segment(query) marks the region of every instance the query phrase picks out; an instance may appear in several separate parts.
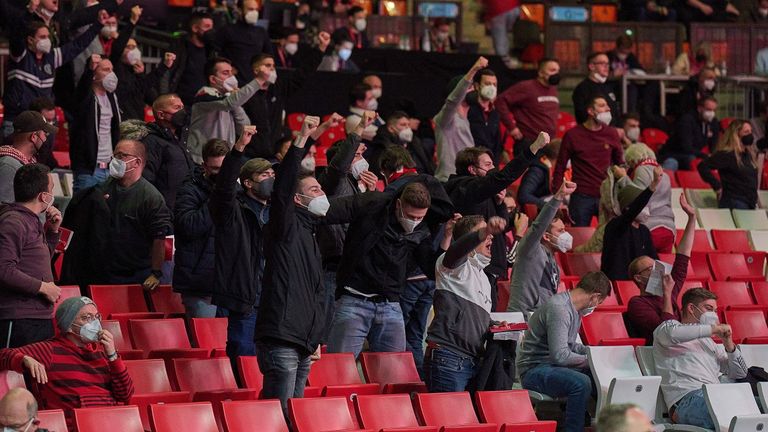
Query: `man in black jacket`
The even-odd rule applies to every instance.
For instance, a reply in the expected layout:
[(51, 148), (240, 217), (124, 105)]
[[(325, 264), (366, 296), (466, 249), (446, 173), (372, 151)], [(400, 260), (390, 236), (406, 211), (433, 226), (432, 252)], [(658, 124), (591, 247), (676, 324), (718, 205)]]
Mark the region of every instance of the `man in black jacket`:
[(186, 142), (188, 133), (188, 117), (182, 101), (177, 94), (166, 94), (158, 97), (152, 105), (155, 118), (155, 122), (147, 124), (148, 134), (142, 141), (147, 148), (147, 161), (143, 176), (161, 192), (169, 209), (174, 210), (176, 195), (180, 185), (193, 173), (194, 164), (187, 148)]
[(259, 18), (259, 2), (255, 0), (245, 0), (242, 4), (242, 18), (235, 23), (223, 27), (217, 30), (216, 38), (221, 50), (221, 55), (231, 60), (233, 65), (238, 71), (238, 79), (240, 86), (244, 86), (255, 77), (251, 68), (251, 62), (253, 58), (264, 53), (270, 54), (272, 50), (271, 42), (265, 28), (257, 25)]
[(671, 137), (660, 151), (663, 168), (671, 170), (688, 170), (695, 158), (704, 156), (703, 149), (708, 148), (711, 153), (714, 149), (720, 134), (720, 123), (716, 117), (717, 101), (713, 96), (705, 96), (699, 100), (696, 109), (688, 112), (681, 116), (675, 124), (675, 128)]
[[(480, 215), (487, 219), (498, 216), (508, 221), (507, 226), (509, 230), (514, 226), (503, 200), (506, 194), (506, 189), (524, 173), (535, 157), (536, 153), (549, 143), (551, 137), (546, 133), (541, 131), (536, 140), (523, 152), (501, 170), (496, 170), (489, 150), (477, 147), (470, 147), (458, 153), (456, 159), (456, 174), (452, 175), (446, 184), (446, 190), (455, 206), (457, 213), (464, 215)], [(496, 283), (499, 278), (507, 275), (507, 263), (504, 236), (495, 236), (492, 245), (491, 263), (484, 269), (490, 280), (493, 294), (492, 298), (494, 309), (496, 305)]]
[(397, 145), (405, 147), (411, 156), (419, 173), (434, 175), (434, 165), (431, 155), (427, 153), (423, 147), (419, 138), (415, 136), (414, 132), (410, 127), (410, 118), (404, 111), (394, 111), (387, 119), (385, 127), (380, 127), (377, 132), (371, 144), (366, 152), (366, 159), (370, 161), (373, 173), (380, 173), (379, 163), (379, 159), (381, 155), (389, 145)]
[(203, 163), (201, 168), (196, 168), (192, 176), (185, 181), (178, 190), (174, 212), (174, 232), (176, 249), (174, 259), (173, 290), (181, 294), (187, 318), (212, 318), (216, 316), (217, 306), (210, 304), (214, 286), (215, 229), (208, 205), (213, 186), (229, 148), (228, 143), (222, 140), (212, 139), (203, 148)]
[[(587, 58), (587, 63), (589, 75), (580, 82), (574, 90), (572, 96), (575, 117), (578, 123), (584, 123), (589, 116), (587, 110), (594, 98), (598, 96), (602, 96), (608, 104), (612, 113), (620, 113), (618, 101), (613, 88), (613, 84), (607, 82), (610, 71), (610, 62), (607, 54), (600, 52), (596, 52), (590, 54)], [(619, 115), (616, 115), (613, 119), (612, 126), (617, 125)]]
[(494, 162), (498, 164), (503, 148), (503, 138), (500, 132), (500, 115), (494, 104), (498, 92), (497, 85), (497, 78), (492, 69), (484, 68), (474, 75), (473, 84), (474, 91), (467, 94), (466, 99), (469, 106), (467, 117), (475, 146), (488, 148), (492, 153)]
[(198, 90), (207, 84), (207, 81), (204, 68), (208, 58), (212, 56), (216, 48), (213, 38), (214, 21), (210, 14), (203, 12), (192, 12), (188, 24), (189, 36), (178, 43), (173, 47), (173, 51), (178, 56), (168, 81), (168, 90), (177, 92), (185, 104), (191, 105)]

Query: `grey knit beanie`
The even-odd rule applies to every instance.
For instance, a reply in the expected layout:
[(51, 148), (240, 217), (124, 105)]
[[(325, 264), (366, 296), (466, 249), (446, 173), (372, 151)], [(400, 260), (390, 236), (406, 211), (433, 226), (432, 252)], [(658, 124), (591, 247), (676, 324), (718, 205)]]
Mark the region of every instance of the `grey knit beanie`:
[(82, 307), (89, 304), (96, 305), (90, 298), (83, 296), (79, 296), (77, 297), (72, 297), (65, 300), (58, 306), (55, 312), (56, 321), (60, 331), (66, 333)]

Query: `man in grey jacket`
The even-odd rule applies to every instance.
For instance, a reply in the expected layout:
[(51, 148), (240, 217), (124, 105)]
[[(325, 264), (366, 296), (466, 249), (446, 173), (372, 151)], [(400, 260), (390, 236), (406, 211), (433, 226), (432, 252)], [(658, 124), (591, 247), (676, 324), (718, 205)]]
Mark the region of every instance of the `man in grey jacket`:
[(221, 139), (231, 143), (235, 143), (238, 135), (242, 133), (243, 127), (251, 123), (242, 106), (260, 89), (263, 83), (259, 78), (255, 78), (242, 88), (238, 88), (237, 83), (230, 60), (220, 57), (208, 60), (205, 69), (209, 85), (201, 88), (196, 95), (191, 110), (191, 119), (189, 129), (188, 148), (193, 160), (197, 163), (202, 163), (202, 147), (210, 139)]

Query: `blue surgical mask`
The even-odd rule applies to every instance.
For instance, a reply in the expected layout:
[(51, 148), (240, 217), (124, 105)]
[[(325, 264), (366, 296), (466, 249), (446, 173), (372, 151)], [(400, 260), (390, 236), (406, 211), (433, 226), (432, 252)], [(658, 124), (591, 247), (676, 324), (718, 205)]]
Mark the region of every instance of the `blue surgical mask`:
[(347, 48), (343, 48), (339, 50), (338, 55), (342, 60), (347, 61), (351, 56), (352, 50)]

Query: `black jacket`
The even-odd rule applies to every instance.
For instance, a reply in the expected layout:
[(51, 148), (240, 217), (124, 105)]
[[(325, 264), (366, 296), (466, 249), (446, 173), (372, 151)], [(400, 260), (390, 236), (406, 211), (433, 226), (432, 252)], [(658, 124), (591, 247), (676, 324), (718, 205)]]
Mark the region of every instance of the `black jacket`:
[(190, 50), (198, 50), (188, 38), (177, 41), (171, 49), (177, 56), (173, 66), (169, 74), (164, 77), (161, 87), (161, 93), (168, 91), (176, 92), (182, 100), (186, 106), (191, 106), (198, 90), (204, 86), (209, 85), (204, 71), (205, 59), (212, 57), (216, 51), (216, 47), (213, 30), (205, 33), (204, 39), (205, 47), (199, 51), (201, 54), (199, 59), (195, 59), (196, 56), (190, 54)]
[(503, 151), (503, 138), (500, 131), (500, 115), (494, 106), (488, 113), (484, 112), (483, 108), (479, 105), (477, 92), (471, 92), (466, 97), (469, 107), (467, 118), (470, 125), (471, 133), (476, 147), (484, 147), (490, 150), (494, 156), (493, 159), (495, 163), (499, 162), (501, 154)]
[[(379, 160), (388, 145), (403, 145), (397, 135), (389, 131), (385, 125), (379, 127), (375, 136), (365, 152), (365, 158), (369, 161), (371, 168), (370, 170), (378, 175), (380, 173)], [(419, 173), (434, 175), (435, 167), (431, 157), (427, 153), (423, 147), (421, 142), (414, 132), (414, 136), (411, 142), (405, 145), (416, 165), (416, 168)]]
[(211, 296), (214, 288), (215, 246), (215, 229), (208, 204), (213, 187), (212, 182), (204, 177), (202, 168), (197, 168), (192, 176), (183, 183), (176, 194), (176, 202), (174, 214), (175, 254), (174, 258), (173, 289), (177, 292), (198, 296)]
[(258, 307), (262, 289), (263, 261), (263, 223), (259, 214), (248, 205), (248, 198), (238, 185), (237, 180), (242, 166), (246, 160), (241, 152), (233, 149), (225, 157), (209, 202), (210, 213), (216, 230), (215, 241), (215, 267), (214, 292), (212, 298), (212, 303), (229, 310), (241, 313), (251, 313), (254, 307)]
[(698, 110), (693, 110), (688, 112), (679, 118), (675, 124), (673, 134), (661, 150), (660, 152), (663, 156), (676, 155), (692, 155), (698, 157), (704, 156), (703, 150), (705, 147), (713, 151), (719, 137), (720, 130), (720, 126), (719, 122), (716, 118), (707, 123), (700, 118)]
[[(505, 189), (523, 174), (535, 157), (527, 148), (516, 158), (510, 162), (501, 170), (489, 173), (484, 177), (461, 174), (451, 175), (446, 185), (446, 190), (456, 208), (456, 212), (465, 215), (482, 215), (486, 220), (495, 215), (509, 220), (509, 215), (504, 203), (498, 205), (495, 201), (495, 195)], [(507, 276), (507, 266), (504, 236), (494, 236), (492, 243), (492, 260), (490, 265), (485, 268), (486, 272), (497, 276)], [(512, 229), (512, 224), (508, 220), (507, 230)]]
[(592, 98), (599, 96), (605, 98), (613, 115), (612, 117), (611, 126), (618, 126), (618, 122), (620, 115), (619, 104), (611, 82), (599, 83), (593, 81), (589, 78), (585, 78), (575, 88), (572, 95), (575, 116), (578, 124), (586, 121), (588, 116), (587, 109)]
[(552, 195), (550, 184), (551, 183), (550, 174), (550, 169), (539, 160), (535, 160), (530, 166), (522, 178), (518, 192), (518, 203), (521, 207), (525, 204), (533, 204), (540, 208), (545, 204), (544, 197)]
[(194, 172), (194, 164), (187, 148), (186, 141), (188, 128), (184, 127), (179, 132), (181, 138), (177, 137), (170, 129), (164, 128), (156, 123), (150, 123), (146, 125), (150, 133), (141, 141), (146, 145), (147, 157), (146, 166), (142, 175), (160, 191), (169, 207), (173, 211), (176, 199), (176, 194), (180, 186)]
[(253, 79), (253, 71), (251, 65), (252, 58), (262, 53), (271, 54), (272, 50), (271, 42), (266, 30), (261, 27), (248, 24), (239, 19), (236, 23), (219, 28), (216, 32), (217, 43), (221, 50), (220, 54), (224, 57), (232, 60), (232, 66), (238, 70), (237, 77), (242, 87)]
[(101, 190), (95, 187), (91, 187), (75, 194), (67, 207), (61, 226), (74, 232), (71, 242), (63, 258), (61, 284), (79, 285), (83, 288), (92, 283), (106, 283), (109, 276), (108, 270), (109, 252), (109, 237), (111, 212)]

